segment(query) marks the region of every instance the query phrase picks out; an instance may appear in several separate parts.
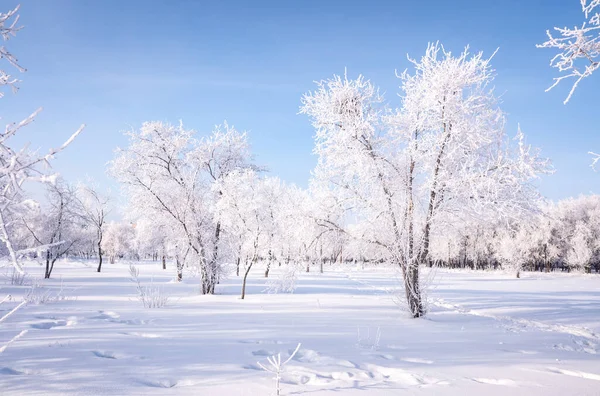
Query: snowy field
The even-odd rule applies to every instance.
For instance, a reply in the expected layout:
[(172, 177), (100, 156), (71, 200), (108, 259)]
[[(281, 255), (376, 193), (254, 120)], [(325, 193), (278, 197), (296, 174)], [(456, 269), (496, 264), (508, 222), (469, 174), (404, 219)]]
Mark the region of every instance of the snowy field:
[[(499, 273), (437, 271), (429, 290), (430, 314), (424, 319), (408, 319), (399, 310), (392, 291), (397, 283), (393, 270), (384, 268), (362, 270), (334, 271), (326, 267), (325, 273), (301, 274), (294, 294), (264, 294), (266, 282), (259, 267), (250, 274), (246, 301), (238, 299), (241, 279), (234, 276), (218, 285), (217, 295), (198, 296), (198, 280), (188, 276), (181, 284), (171, 282), (173, 270), (162, 271), (158, 262), (137, 262), (143, 284), (160, 284), (171, 298), (167, 308), (145, 310), (135, 298), (135, 285), (130, 281), (128, 263), (107, 264), (103, 273), (96, 273), (93, 263), (58, 263), (52, 279), (43, 284), (60, 289), (61, 279), (67, 300), (23, 308), (0, 325), (0, 341), (6, 342), (24, 328), (30, 331), (0, 355), (0, 395), (271, 395), (274, 389), (272, 375), (261, 370), (256, 361), (266, 362), (267, 356), (281, 352), (284, 359), (301, 342), (301, 349), (285, 368), (282, 381), (282, 395), (310, 395), (600, 395), (600, 280), (598, 276), (525, 273), (522, 280)], [(3, 284), (0, 293), (20, 299), (28, 287)], [(29, 266), (30, 273), (42, 275), (42, 269)], [(16, 305), (16, 301), (0, 306), (4, 311)]]

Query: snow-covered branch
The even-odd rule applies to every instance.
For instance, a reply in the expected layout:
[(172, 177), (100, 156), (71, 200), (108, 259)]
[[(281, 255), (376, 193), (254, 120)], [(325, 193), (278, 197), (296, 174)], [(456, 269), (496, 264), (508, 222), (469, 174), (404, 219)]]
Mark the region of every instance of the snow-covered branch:
[(600, 5), (599, 0), (581, 0), (582, 9), (587, 20), (580, 27), (576, 26), (572, 28), (562, 27), (564, 28), (555, 27), (556, 36), (548, 29), (546, 33), (549, 40), (536, 46), (540, 48), (554, 48), (560, 52), (550, 60), (550, 65), (564, 75), (554, 78), (554, 82), (546, 91), (550, 90), (564, 80), (573, 78), (575, 80), (563, 104), (568, 103), (579, 84), (583, 79), (592, 75), (600, 66), (600, 14), (593, 11)]
[[(55, 183), (56, 175), (48, 174), (39, 168), (40, 163), (50, 166), (50, 160), (68, 146), (83, 131), (84, 125), (80, 126), (60, 147), (51, 149), (46, 155), (38, 155), (28, 150), (28, 145), (19, 150), (13, 149), (10, 145), (10, 140), (34, 120), (41, 110), (41, 107), (19, 123), (11, 123), (6, 126), (4, 133), (0, 133), (0, 240), (6, 247), (13, 267), (20, 273), (24, 272), (19, 259), (19, 252), (13, 241), (14, 235), (14, 225), (28, 206), (28, 202), (25, 198), (23, 187), (25, 183), (32, 182)], [(20, 29), (17, 25), (19, 19), (18, 14), (19, 6), (6, 13), (0, 14), (0, 35), (5, 42), (10, 38), (15, 36)], [(2, 46), (0, 50), (0, 60), (4, 59), (11, 66), (21, 72), (26, 71), (18, 64), (15, 56)], [(14, 91), (17, 80), (4, 70), (0, 69), (0, 86), (10, 86)]]

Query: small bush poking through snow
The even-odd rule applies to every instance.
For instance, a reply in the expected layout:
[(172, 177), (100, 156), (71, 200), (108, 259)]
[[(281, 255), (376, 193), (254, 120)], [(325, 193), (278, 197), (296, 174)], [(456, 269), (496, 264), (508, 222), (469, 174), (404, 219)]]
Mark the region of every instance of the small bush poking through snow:
[(67, 300), (69, 297), (65, 295), (63, 286), (62, 282), (58, 291), (54, 291), (43, 286), (41, 279), (34, 279), (31, 284), (26, 294), (23, 298), (28, 304), (32, 304), (39, 305)]
[(295, 265), (291, 264), (286, 266), (278, 277), (270, 280), (267, 284), (266, 290), (269, 294), (286, 293), (293, 293), (296, 287), (297, 273), (297, 269)]
[(142, 302), (143, 306), (146, 308), (163, 308), (168, 304), (169, 298), (163, 291), (161, 287), (154, 285), (152, 281), (150, 286), (142, 286), (139, 277), (139, 271), (132, 263), (129, 267), (130, 273), (130, 280), (136, 285), (136, 289), (138, 294), (137, 299)]
[(23, 286), (29, 283), (29, 278), (27, 274), (25, 273), (19, 273), (14, 267), (4, 275), (6, 277), (8, 282), (10, 282), (10, 285), (17, 286)]
[(269, 356), (267, 359), (269, 366), (265, 366), (259, 362), (256, 363), (264, 370), (271, 373), (275, 374), (274, 381), (275, 379), (275, 396), (281, 396), (281, 391), (280, 386), (281, 376), (284, 366), (295, 356), (299, 349), (302, 343), (299, 343), (296, 348), (291, 354), (288, 359), (282, 362), (281, 359), (281, 355), (279, 352), (277, 355)]
[(365, 349), (378, 350), (381, 336), (381, 330), (378, 326), (376, 330), (372, 333), (370, 327), (366, 328), (366, 335), (364, 328), (362, 332), (360, 327), (357, 327), (357, 347)]

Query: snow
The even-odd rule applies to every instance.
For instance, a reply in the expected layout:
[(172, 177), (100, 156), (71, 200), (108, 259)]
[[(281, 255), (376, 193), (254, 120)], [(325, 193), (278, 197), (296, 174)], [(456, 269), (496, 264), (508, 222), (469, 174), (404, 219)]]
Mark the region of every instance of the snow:
[[(136, 298), (135, 286), (129, 279), (129, 261), (106, 265), (104, 273), (95, 273), (94, 262), (58, 262), (52, 278), (42, 284), (57, 291), (62, 287), (65, 300), (39, 305), (27, 305), (0, 325), (1, 345), (25, 328), (30, 331), (0, 354), (0, 387), (2, 395), (271, 395), (274, 390), (273, 374), (262, 371), (257, 362), (266, 363), (266, 357), (280, 353), (284, 361), (300, 342), (302, 348), (284, 368), (281, 387), (284, 395), (480, 395), (598, 395), (600, 386), (600, 281), (597, 275), (523, 273), (521, 279), (503, 273), (436, 270), (427, 290), (430, 312), (424, 319), (411, 319), (396, 306), (395, 288), (400, 283), (394, 270), (385, 267), (367, 268), (325, 266), (325, 273), (301, 273), (294, 294), (269, 294), (263, 270), (257, 266), (249, 275), (246, 300), (239, 300), (241, 278), (232, 276), (217, 286), (216, 295), (198, 295), (200, 280), (185, 274), (183, 283), (171, 282), (175, 270), (162, 271), (160, 262), (136, 262), (142, 283), (160, 285), (170, 298), (167, 308), (146, 310)], [(3, 312), (13, 308), (27, 291), (27, 286), (4, 285), (0, 289), (0, 295), (13, 294), (14, 301), (0, 305)], [(41, 277), (44, 269), (30, 264), (27, 271)], [(282, 269), (274, 265), (271, 277), (276, 277)]]

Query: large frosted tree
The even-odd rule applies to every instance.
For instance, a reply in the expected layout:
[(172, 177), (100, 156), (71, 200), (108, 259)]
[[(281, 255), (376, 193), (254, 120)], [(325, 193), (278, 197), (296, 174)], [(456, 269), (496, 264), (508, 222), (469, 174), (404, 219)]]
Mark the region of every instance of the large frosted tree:
[(354, 80), (338, 76), (318, 83), (318, 90), (304, 95), (301, 112), (309, 115), (316, 129), (315, 152), (320, 157), (314, 175), (323, 187), (331, 191), (350, 215), (344, 223), (329, 225), (355, 238), (379, 247), (401, 270), (408, 308), (412, 317), (419, 317), (426, 313), (421, 291), (419, 267), (429, 262), (431, 238), (436, 228), (444, 221), (516, 215), (535, 208), (538, 194), (530, 182), (547, 169), (547, 162), (538, 158), (536, 151), (525, 145), (520, 130), (517, 136), (518, 144), (512, 145), (504, 130), (504, 116), (499, 108), (491, 86), (493, 75), (489, 60), (480, 53), (472, 55), (466, 50), (456, 57), (438, 44), (431, 44), (421, 60), (411, 60), (414, 71), (400, 74), (402, 106), (395, 110), (387, 110), (377, 89), (362, 76)]

